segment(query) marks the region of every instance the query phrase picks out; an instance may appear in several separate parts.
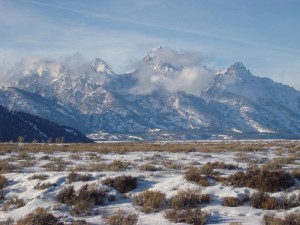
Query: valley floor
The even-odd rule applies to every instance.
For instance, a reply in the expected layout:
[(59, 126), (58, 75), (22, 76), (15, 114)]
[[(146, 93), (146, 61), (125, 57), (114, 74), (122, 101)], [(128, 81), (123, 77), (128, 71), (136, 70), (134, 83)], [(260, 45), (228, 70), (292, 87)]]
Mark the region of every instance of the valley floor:
[[(111, 224), (112, 215), (117, 212), (124, 213), (125, 218), (129, 212), (136, 216), (137, 224), (149, 225), (158, 224), (162, 225), (175, 224), (165, 217), (167, 210), (172, 209), (179, 211), (201, 209), (207, 224), (261, 224), (264, 215), (268, 214), (283, 218), (289, 213), (300, 213), (299, 179), (300, 175), (300, 141), (247, 141), (205, 142), (143, 143), (109, 143), (87, 144), (0, 144), (0, 185), (2, 194), (0, 204), (0, 220), (5, 221), (10, 217), (16, 222), (39, 207), (45, 208), (47, 212), (52, 214), (67, 224), (79, 224), (78, 220), (83, 220), (90, 224)], [(264, 171), (272, 172), (280, 171), (291, 178), (292, 182), (287, 186), (280, 183), (278, 190), (268, 190), (269, 186), (276, 186), (275, 181), (262, 187), (247, 183), (245, 185), (235, 183), (234, 176), (239, 172), (247, 173), (250, 171), (256, 171), (263, 176)], [(157, 207), (151, 205), (145, 209), (145, 198), (140, 201), (145, 190), (159, 191), (163, 196)], [(175, 200), (180, 192), (191, 192), (203, 199), (186, 205), (179, 203), (176, 208)], [(80, 190), (87, 183), (87, 189), (92, 190), (99, 194), (98, 198), (86, 203), (80, 197)], [(63, 190), (70, 186), (74, 186), (73, 200), (68, 202), (59, 198)], [(269, 197), (267, 204), (255, 205), (253, 197), (259, 190)], [(232, 197), (239, 202), (233, 206), (226, 202), (227, 197)], [(119, 184), (118, 178), (125, 180), (125, 184)], [(135, 187), (131, 178), (137, 182)], [(176, 224), (186, 224), (184, 221)], [(191, 224), (201, 224), (192, 221)]]

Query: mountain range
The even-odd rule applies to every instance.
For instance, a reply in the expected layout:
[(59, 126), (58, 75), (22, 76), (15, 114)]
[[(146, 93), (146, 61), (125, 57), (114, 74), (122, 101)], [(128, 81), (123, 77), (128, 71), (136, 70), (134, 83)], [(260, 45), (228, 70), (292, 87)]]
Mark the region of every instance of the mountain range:
[(266, 78), (255, 76), (240, 62), (234, 64), (222, 72), (216, 72), (203, 65), (200, 59), (191, 55), (181, 54), (171, 49), (159, 47), (152, 50), (139, 63), (134, 70), (123, 74), (115, 74), (107, 63), (98, 57), (90, 62), (70, 57), (62, 61), (56, 60), (32, 59), (23, 61), (16, 69), (11, 71), (11, 77), (7, 82), (2, 82), (0, 92), (0, 104), (11, 110), (21, 111), (33, 114), (54, 122), (77, 129), (91, 138), (99, 140), (163, 140), (186, 139), (263, 138), (300, 138), (300, 92), (293, 88)]

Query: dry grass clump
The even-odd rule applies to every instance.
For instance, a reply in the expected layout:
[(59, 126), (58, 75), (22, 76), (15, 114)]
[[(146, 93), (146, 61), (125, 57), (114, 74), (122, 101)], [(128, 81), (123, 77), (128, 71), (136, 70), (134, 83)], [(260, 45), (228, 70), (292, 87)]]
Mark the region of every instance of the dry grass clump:
[(87, 154), (88, 159), (94, 161), (98, 161), (102, 160), (102, 156), (97, 154), (98, 153), (92, 152), (91, 152)]
[(87, 225), (91, 224), (82, 219), (79, 220), (77, 220), (73, 222), (72, 221), (72, 225)]
[(102, 183), (105, 185), (115, 188), (117, 190), (122, 193), (126, 193), (130, 191), (135, 189), (137, 186), (137, 179), (136, 177), (128, 176), (122, 175), (124, 176), (120, 176), (113, 178), (109, 178), (105, 179)]
[(239, 168), (236, 165), (232, 164), (230, 164), (222, 162), (217, 161), (215, 162), (211, 162), (213, 163), (209, 162), (207, 163), (203, 166), (212, 167), (214, 169), (224, 169), (231, 170)]
[[(192, 167), (186, 172), (194, 175), (199, 174), (208, 176), (217, 175), (221, 173), (217, 171), (214, 171), (214, 169), (225, 169), (232, 170), (237, 168), (237, 166), (232, 164), (225, 164), (227, 163), (216, 161), (218, 162), (209, 162), (205, 164), (201, 167), (200, 168)], [(194, 182), (196, 182), (195, 180)]]
[(135, 196), (134, 197), (134, 204), (142, 207), (142, 211), (145, 213), (150, 213), (159, 211), (166, 201), (165, 193), (161, 192), (157, 190), (156, 191), (152, 190), (147, 190)]
[(243, 202), (238, 199), (240, 198), (234, 197), (224, 197), (222, 204), (224, 206), (233, 207), (237, 207), (241, 205), (242, 203)]
[(145, 163), (147, 164), (143, 164), (139, 166), (138, 165), (138, 169), (141, 171), (158, 171), (162, 169), (160, 168), (159, 168), (154, 165), (150, 163)]
[(293, 178), (296, 179), (300, 180), (300, 169), (296, 168), (298, 169), (293, 169), (290, 173)]
[(300, 214), (298, 213), (290, 213), (284, 216), (284, 218), (280, 218), (276, 217), (275, 216), (268, 213), (262, 217), (261, 223), (264, 225), (300, 225)]
[(119, 160), (115, 160), (111, 162), (107, 164), (107, 163), (100, 162), (98, 163), (92, 163), (88, 166), (87, 170), (91, 172), (108, 171), (123, 171), (127, 169), (130, 164), (131, 163)]
[(2, 221), (0, 221), (0, 225), (15, 225), (15, 222), (13, 218), (10, 217)]
[(50, 176), (46, 174), (35, 174), (31, 176), (27, 179), (30, 180), (37, 180), (35, 179), (40, 180), (45, 180)]
[(25, 159), (27, 160), (23, 160), (19, 161), (18, 166), (19, 169), (26, 167), (32, 167), (37, 165), (38, 164), (37, 161), (29, 159)]
[(25, 152), (21, 152), (17, 155), (17, 159), (20, 160), (33, 160), (36, 158), (34, 156), (30, 156), (29, 153)]
[(165, 210), (164, 215), (167, 220), (177, 223), (184, 223), (196, 225), (202, 225), (206, 224), (210, 215), (209, 213), (198, 208), (197, 209), (177, 210), (171, 209)]
[(3, 204), (2, 206), (2, 210), (6, 212), (8, 212), (10, 210), (17, 209), (15, 208), (20, 208), (26, 205), (25, 201), (21, 198), (17, 197), (19, 196), (13, 195), (11, 196), (9, 196)]
[(54, 184), (49, 182), (41, 183), (39, 182), (38, 184), (34, 186), (34, 189), (37, 190), (44, 190), (54, 186)]
[(205, 187), (209, 186), (208, 180), (206, 176), (201, 175), (202, 172), (204, 172), (200, 169), (195, 167), (190, 167), (185, 173), (184, 178), (189, 181), (194, 182), (200, 185)]
[(250, 198), (250, 205), (256, 208), (268, 210), (272, 210), (279, 209), (282, 207), (281, 203), (276, 198), (272, 197), (270, 197), (267, 193), (261, 192), (255, 192), (257, 193), (253, 193)]
[(281, 170), (279, 171), (268, 171), (268, 170), (253, 168), (255, 169), (249, 169), (245, 172), (238, 172), (234, 174), (229, 176), (227, 180), (229, 184), (234, 186), (237, 187), (246, 187), (255, 188), (261, 191), (266, 192), (274, 192), (278, 191), (282, 188), (286, 189), (294, 185), (294, 181), (290, 174), (286, 172)]
[(0, 175), (0, 189), (3, 189), (8, 183), (8, 181), (6, 177), (2, 175)]
[(80, 216), (78, 215), (83, 216), (88, 215), (91, 210), (94, 206), (95, 205), (99, 205), (103, 204), (105, 193), (97, 189), (93, 188), (91, 188), (86, 184), (81, 187), (76, 193), (73, 186), (70, 186), (62, 188), (56, 197), (56, 200), (61, 203), (66, 204), (71, 206), (71, 214), (73, 215)]
[(299, 195), (293, 194), (289, 196), (286, 194), (282, 194), (280, 200), (281, 204), (284, 209), (288, 209), (296, 207), (299, 207), (300, 205), (300, 193), (297, 194)]
[[(105, 171), (106, 169), (107, 164), (106, 164), (102, 162), (99, 162), (95, 163), (91, 163), (87, 166), (85, 170), (89, 171), (90, 172), (96, 172)], [(83, 169), (83, 166), (82, 167)], [(77, 171), (77, 168), (76, 169)]]
[(110, 163), (106, 165), (105, 170), (110, 171), (123, 171), (127, 169), (130, 164), (131, 163), (119, 160), (115, 160)]
[(42, 166), (44, 168), (48, 171), (65, 171), (67, 167), (70, 163), (64, 160), (62, 159), (64, 158), (52, 158), (52, 161)]
[(173, 160), (165, 160), (164, 159), (163, 164), (166, 169), (176, 170), (180, 170), (186, 167), (184, 166), (186, 165), (184, 165)]
[(152, 160), (159, 161), (163, 159), (164, 158), (161, 154), (157, 153), (153, 154), (152, 156), (146, 157), (145, 156), (145, 160)]
[(43, 156), (42, 156), (38, 159), (41, 160), (51, 160), (51, 157), (49, 155), (45, 155)]
[(263, 165), (263, 168), (269, 170), (277, 170), (282, 169), (282, 167), (288, 164), (291, 164), (298, 158), (294, 155), (290, 155), (292, 156), (284, 157), (273, 158), (272, 161), (267, 163)]
[(186, 190), (180, 190), (177, 194), (171, 198), (171, 207), (176, 210), (190, 208), (196, 208), (199, 204), (203, 203), (207, 203), (211, 201), (211, 199), (209, 195), (204, 195), (198, 190), (192, 189), (188, 189)]
[(24, 217), (17, 221), (17, 225), (63, 225), (63, 223), (58, 221), (60, 220), (54, 216), (45, 209), (43, 208), (37, 208), (35, 211), (28, 214)]
[(69, 154), (69, 158), (72, 160), (74, 160), (78, 161), (82, 159), (80, 155), (76, 154), (71, 154), (70, 156)]
[(137, 225), (138, 223), (138, 214), (133, 212), (131, 212), (127, 214), (122, 210), (118, 210), (118, 211), (112, 214), (105, 216), (105, 222), (109, 225)]
[(11, 164), (4, 160), (0, 160), (0, 174), (13, 172), (13, 171), (15, 168), (16, 167), (12, 164)]
[(90, 180), (92, 179), (92, 175), (90, 174), (80, 174), (73, 171), (72, 172), (68, 174), (67, 179), (68, 183), (77, 182), (77, 181), (81, 181), (85, 182)]

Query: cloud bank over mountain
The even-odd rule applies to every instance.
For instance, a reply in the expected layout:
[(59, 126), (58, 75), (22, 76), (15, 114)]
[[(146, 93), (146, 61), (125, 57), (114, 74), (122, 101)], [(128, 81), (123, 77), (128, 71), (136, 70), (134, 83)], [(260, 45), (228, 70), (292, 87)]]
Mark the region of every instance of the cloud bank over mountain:
[(165, 89), (171, 92), (182, 91), (191, 94), (200, 95), (203, 88), (207, 87), (212, 80), (214, 76), (215, 71), (207, 68), (204, 64), (202, 56), (198, 53), (181, 52), (173, 50), (170, 48), (164, 48), (161, 47), (153, 49), (146, 57), (145, 55), (143, 62), (138, 63), (138, 69), (136, 75), (138, 82), (136, 86), (131, 89), (132, 93), (145, 94), (150, 94), (153, 90), (161, 88)]

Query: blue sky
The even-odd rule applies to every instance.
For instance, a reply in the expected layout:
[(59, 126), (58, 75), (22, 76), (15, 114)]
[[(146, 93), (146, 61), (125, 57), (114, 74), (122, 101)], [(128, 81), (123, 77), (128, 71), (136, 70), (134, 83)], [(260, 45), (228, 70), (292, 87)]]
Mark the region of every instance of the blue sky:
[(124, 72), (131, 69), (137, 61), (142, 59), (145, 54), (151, 49), (158, 46), (167, 46), (178, 51), (197, 53), (202, 56), (208, 67), (216, 69), (224, 69), (237, 61), (241, 61), (256, 75), (272, 78), (276, 81), (291, 85), (300, 90), (300, 0), (294, 0), (162, 0), (0, 0), (0, 64), (7, 66), (12, 62), (28, 56), (61, 57), (79, 53), (88, 59), (99, 57), (105, 60), (117, 72)]

